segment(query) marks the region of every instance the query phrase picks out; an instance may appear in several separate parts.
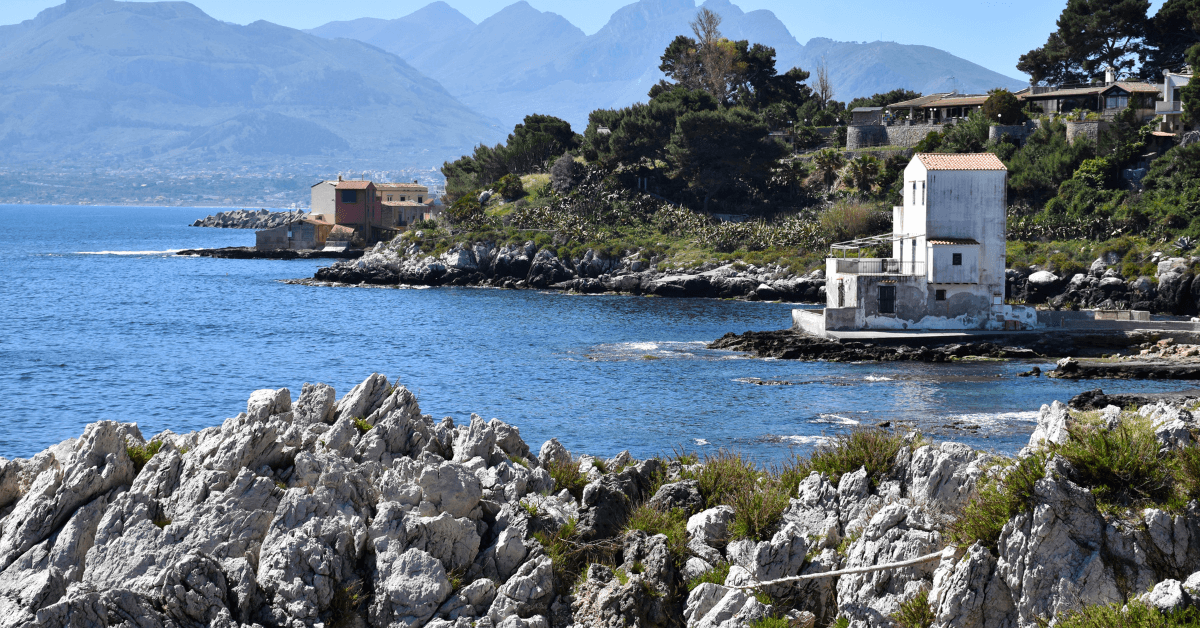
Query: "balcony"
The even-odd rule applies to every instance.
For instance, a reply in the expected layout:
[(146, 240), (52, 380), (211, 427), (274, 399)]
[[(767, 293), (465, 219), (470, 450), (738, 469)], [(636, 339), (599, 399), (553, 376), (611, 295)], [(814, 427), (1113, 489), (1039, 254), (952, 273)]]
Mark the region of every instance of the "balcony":
[(836, 263), (835, 272), (842, 274), (867, 275), (921, 276), (925, 274), (925, 261), (903, 260), (888, 258), (833, 258)]
[(1155, 114), (1182, 114), (1182, 105), (1181, 101), (1155, 101)]

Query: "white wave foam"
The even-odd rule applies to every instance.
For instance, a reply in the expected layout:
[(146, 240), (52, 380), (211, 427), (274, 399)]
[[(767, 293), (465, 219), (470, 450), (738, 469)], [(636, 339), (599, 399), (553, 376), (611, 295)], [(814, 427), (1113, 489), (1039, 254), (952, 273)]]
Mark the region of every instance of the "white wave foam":
[(951, 417), (957, 420), (982, 425), (991, 425), (1016, 422), (1023, 423), (1032, 423), (1036, 424), (1039, 413), (1038, 411), (1018, 411), (1014, 412), (984, 413), (973, 413)]
[(866, 381), (873, 382), (894, 381), (894, 378), (890, 377), (869, 375), (862, 378)]
[(859, 425), (860, 421), (836, 414), (825, 413), (823, 414), (818, 414), (818, 419), (813, 422), (819, 423), (827, 423), (845, 425)]
[(633, 342), (626, 345), (631, 349), (639, 351), (650, 351), (657, 350), (660, 346), (656, 343), (652, 342)]
[(776, 440), (776, 442), (781, 442), (799, 445), (819, 445), (827, 443), (831, 441), (831, 437), (816, 435), (784, 435), (775, 437), (771, 440)]
[(147, 250), (139, 251), (86, 251), (76, 252), (76, 254), (83, 255), (105, 255), (128, 256), (164, 255), (177, 253), (183, 249), (170, 249), (172, 250), (152, 251)]
[(699, 446), (707, 446), (711, 443), (705, 439), (697, 438), (693, 438), (694, 442)]

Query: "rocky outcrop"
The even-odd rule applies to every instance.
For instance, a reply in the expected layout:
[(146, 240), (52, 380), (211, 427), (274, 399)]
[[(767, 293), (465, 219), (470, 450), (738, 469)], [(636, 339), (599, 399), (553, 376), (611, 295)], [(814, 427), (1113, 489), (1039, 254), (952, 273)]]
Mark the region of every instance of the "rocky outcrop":
[[(102, 422), (28, 460), (0, 460), (0, 626), (214, 626), (219, 628), (349, 626), (432, 628), (742, 627), (767, 618), (785, 619), (793, 626), (829, 625), (840, 617), (856, 628), (893, 628), (897, 610), (926, 597), (937, 626), (1028, 628), (1086, 604), (1140, 600), (1160, 608), (1181, 608), (1200, 596), (1200, 504), (1180, 509), (1143, 508), (1134, 522), (1106, 516), (1065, 459), (1041, 453), (1045, 474), (1034, 486), (1030, 507), (1008, 520), (993, 546), (949, 547), (947, 526), (963, 511), (983, 476), (1011, 467), (965, 445), (907, 438), (886, 469), (846, 471), (835, 478), (815, 472), (802, 479), (777, 520), (757, 538), (746, 538), (745, 509), (753, 500), (708, 508), (693, 467), (679, 460), (633, 460), (626, 452), (602, 464), (550, 440), (534, 455), (515, 426), (474, 416), (464, 425), (423, 415), (412, 392), (374, 374), (339, 399), (330, 386), (305, 384), (297, 400), (287, 389), (255, 391), (243, 412), (217, 426), (186, 434), (161, 433), (148, 443), (135, 424)], [(1138, 417), (1151, 423), (1163, 452), (1192, 446), (1200, 424), (1176, 402), (1162, 401), (1140, 409)], [(1061, 403), (1045, 406), (1025, 456), (1064, 439), (1073, 417)], [(677, 518), (670, 536), (628, 526), (630, 515), (643, 506)], [(587, 482), (578, 500), (552, 478), (566, 463), (578, 465)], [(1127, 418), (1117, 408), (1100, 412), (1106, 430)]]
[(940, 363), (971, 356), (976, 357), (1029, 359), (1049, 355), (1061, 355), (1060, 351), (1070, 351), (1078, 348), (1074, 341), (1062, 342), (1061, 335), (1051, 336), (1032, 335), (1019, 337), (1007, 336), (1004, 345), (985, 341), (964, 343), (937, 341), (919, 344), (888, 343), (884, 340), (867, 343), (820, 337), (792, 329), (772, 331), (748, 331), (742, 334), (731, 332), (709, 344), (708, 348), (752, 353), (758, 357), (784, 359), (852, 362), (868, 360), (885, 361), (912, 361)]
[(241, 229), (268, 229), (284, 225), (306, 217), (309, 213), (304, 210), (296, 210), (284, 212), (272, 212), (266, 209), (253, 210), (245, 209), (238, 209), (219, 213), (194, 221), (191, 226), (198, 227), (232, 228)]
[(643, 257), (640, 252), (627, 251), (624, 257), (609, 257), (590, 249), (577, 258), (560, 258), (554, 248), (540, 248), (532, 242), (499, 246), (489, 242), (462, 243), (439, 255), (429, 254), (407, 238), (402, 237), (391, 243), (380, 243), (357, 261), (340, 263), (318, 270), (312, 282), (383, 285), (482, 286), (560, 290), (586, 294), (605, 293), (647, 294), (668, 297), (697, 297), (824, 302), (824, 272), (819, 270), (799, 277), (783, 267), (771, 264), (761, 267), (708, 263), (689, 270), (657, 270), (658, 257)]
[(1046, 304), (1056, 308), (1132, 309), (1149, 311), (1157, 314), (1194, 316), (1200, 313), (1200, 277), (1196, 277), (1192, 269), (1200, 262), (1200, 257), (1171, 257), (1156, 253), (1149, 260), (1157, 264), (1153, 276), (1125, 277), (1118, 266), (1119, 261), (1114, 254), (1096, 259), (1087, 271), (1067, 276), (1061, 276), (1046, 270), (1028, 269), (1007, 269), (1006, 274), (1006, 295), (1011, 299), (1030, 304)]

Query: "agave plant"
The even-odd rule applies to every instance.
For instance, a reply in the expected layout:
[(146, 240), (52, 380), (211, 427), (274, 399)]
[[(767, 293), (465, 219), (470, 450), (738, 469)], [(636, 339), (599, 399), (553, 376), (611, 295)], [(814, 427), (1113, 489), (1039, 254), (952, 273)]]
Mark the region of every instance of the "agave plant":
[(1174, 245), (1175, 249), (1182, 253), (1190, 252), (1195, 246), (1195, 240), (1188, 236), (1182, 236), (1177, 239)]

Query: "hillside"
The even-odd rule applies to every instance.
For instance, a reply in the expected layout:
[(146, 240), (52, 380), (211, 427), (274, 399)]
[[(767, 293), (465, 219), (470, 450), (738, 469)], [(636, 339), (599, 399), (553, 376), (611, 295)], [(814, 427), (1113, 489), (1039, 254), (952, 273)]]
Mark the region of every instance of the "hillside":
[[(663, 76), (657, 69), (663, 49), (678, 34), (691, 33), (688, 24), (698, 8), (694, 0), (642, 0), (618, 9), (600, 31), (588, 37), (557, 14), (539, 11), (520, 1), (467, 31), (463, 19), (452, 22), (457, 37), (433, 37), (415, 34), (424, 44), (406, 52), (402, 40), (379, 36), (390, 27), (407, 30), (422, 22), (423, 13), (436, 6), (439, 14), (447, 11), (437, 3), (399, 20), (332, 23), (311, 31), (317, 35), (355, 37), (396, 53), (424, 73), (436, 79), (465, 104), (510, 126), (532, 111), (556, 115), (581, 128), (592, 109), (624, 106), (645, 99), (648, 89)], [(779, 68), (800, 67), (811, 70), (824, 56), (840, 101), (901, 87), (924, 92), (957, 90), (964, 93), (982, 92), (995, 87), (1020, 88), (1022, 83), (935, 48), (885, 42), (857, 43), (815, 39), (802, 46), (770, 10), (745, 12), (727, 0), (709, 0), (703, 5), (723, 16), (722, 32), (732, 39), (744, 39), (776, 47)]]
[(153, 160), (219, 163), (238, 157), (280, 162), (322, 155), (394, 166), (406, 161), (437, 162), (456, 150), (501, 136), (491, 122), (454, 98), (442, 86), (392, 54), (350, 39), (326, 39), (261, 21), (243, 27), (215, 20), (191, 4), (176, 2), (141, 3), (100, 0), (73, 0), (26, 22), (0, 29), (0, 75), (6, 88), (0, 96), (0, 141), (6, 165), (23, 161), (92, 160), (104, 163)]

